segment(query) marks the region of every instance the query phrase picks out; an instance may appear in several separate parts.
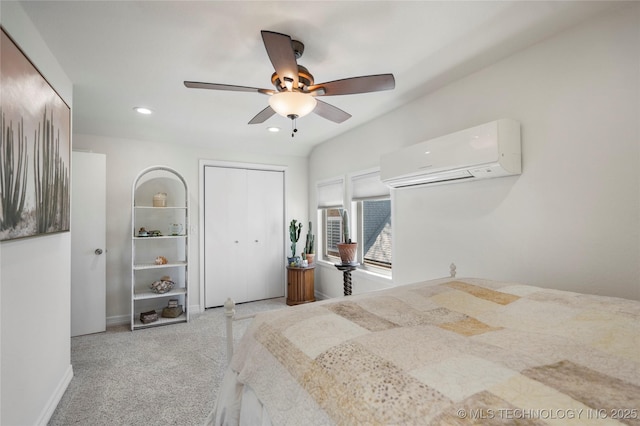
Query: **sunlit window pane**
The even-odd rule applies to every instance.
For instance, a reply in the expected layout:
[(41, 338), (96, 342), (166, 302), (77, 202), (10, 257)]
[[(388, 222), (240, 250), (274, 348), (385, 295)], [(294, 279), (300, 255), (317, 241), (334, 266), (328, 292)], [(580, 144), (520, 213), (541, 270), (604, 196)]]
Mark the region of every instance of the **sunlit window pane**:
[(325, 256), (338, 256), (337, 243), (341, 242), (342, 230), (341, 209), (327, 209), (324, 211), (325, 235)]
[(392, 248), (391, 208), (391, 204), (389, 198), (384, 200), (368, 200), (362, 201), (362, 224), (364, 244), (363, 253), (364, 262), (383, 267), (391, 267), (392, 263)]

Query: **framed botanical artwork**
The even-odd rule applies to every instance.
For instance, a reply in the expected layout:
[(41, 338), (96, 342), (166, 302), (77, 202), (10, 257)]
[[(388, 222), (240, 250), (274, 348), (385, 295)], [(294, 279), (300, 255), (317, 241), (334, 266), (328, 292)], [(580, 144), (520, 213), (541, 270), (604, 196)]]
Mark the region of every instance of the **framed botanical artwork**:
[(69, 231), (70, 211), (71, 112), (69, 107), (4, 30), (2, 28), (0, 44), (0, 106), (2, 130), (0, 137), (0, 241), (52, 233)]

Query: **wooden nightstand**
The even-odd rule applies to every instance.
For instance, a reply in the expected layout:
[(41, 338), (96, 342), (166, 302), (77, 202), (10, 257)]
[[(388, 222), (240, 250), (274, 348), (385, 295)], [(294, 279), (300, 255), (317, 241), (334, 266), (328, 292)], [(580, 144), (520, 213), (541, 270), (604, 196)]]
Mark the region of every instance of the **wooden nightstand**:
[(315, 266), (313, 265), (305, 268), (297, 267), (287, 267), (287, 294), (286, 305), (295, 305), (313, 302), (315, 301), (314, 290), (314, 272)]

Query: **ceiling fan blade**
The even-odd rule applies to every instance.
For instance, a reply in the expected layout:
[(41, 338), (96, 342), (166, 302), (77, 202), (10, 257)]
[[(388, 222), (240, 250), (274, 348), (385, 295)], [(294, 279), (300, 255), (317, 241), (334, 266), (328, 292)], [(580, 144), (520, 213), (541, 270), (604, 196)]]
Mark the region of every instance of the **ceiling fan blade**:
[(261, 32), (263, 40), (267, 53), (276, 72), (282, 82), (289, 81), (293, 85), (287, 89), (291, 90), (291, 87), (298, 88), (298, 67), (294, 51), (292, 45), (291, 37), (287, 35), (263, 30)]
[(350, 114), (334, 106), (322, 101), (318, 100), (316, 106), (313, 112), (318, 115), (333, 122), (337, 123), (341, 123), (352, 117)]
[(200, 82), (184, 81), (184, 85), (188, 88), (208, 89), (213, 90), (235, 91), (244, 92), (254, 92), (266, 94), (270, 95), (275, 93), (275, 91), (270, 89), (264, 89), (251, 87), (231, 85)]
[(275, 111), (270, 107), (272, 106), (268, 106), (260, 112), (253, 118), (250, 120), (248, 124), (258, 124), (262, 123), (268, 119), (275, 114)]
[(318, 91), (317, 96), (324, 96), (345, 95), (390, 90), (395, 88), (395, 80), (393, 74), (382, 74), (376, 75), (362, 76), (342, 79), (310, 86), (308, 90), (312, 93)]

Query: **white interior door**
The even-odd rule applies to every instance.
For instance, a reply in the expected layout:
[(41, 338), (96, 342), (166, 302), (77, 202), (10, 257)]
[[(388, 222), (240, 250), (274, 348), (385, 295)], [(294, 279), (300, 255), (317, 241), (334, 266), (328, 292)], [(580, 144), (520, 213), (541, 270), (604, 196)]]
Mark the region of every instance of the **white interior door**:
[(248, 300), (258, 300), (284, 296), (284, 285), (285, 257), (283, 240), (284, 232), (284, 173), (276, 171), (248, 170), (248, 177), (247, 195), (248, 203), (248, 220), (247, 224), (250, 256), (252, 267), (247, 268), (247, 284)]
[(241, 169), (218, 167), (205, 167), (205, 198), (204, 202), (205, 210), (204, 224), (205, 242), (205, 307), (221, 306), (229, 296), (238, 303), (247, 301), (246, 276), (244, 272), (245, 265), (240, 261), (246, 258), (247, 245), (246, 230), (247, 201), (246, 192), (246, 170)]
[(96, 153), (72, 152), (72, 196), (71, 219), (71, 337), (106, 331), (106, 251), (105, 247), (106, 211), (106, 155)]

